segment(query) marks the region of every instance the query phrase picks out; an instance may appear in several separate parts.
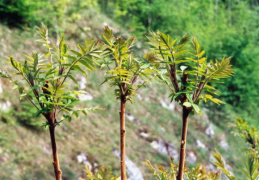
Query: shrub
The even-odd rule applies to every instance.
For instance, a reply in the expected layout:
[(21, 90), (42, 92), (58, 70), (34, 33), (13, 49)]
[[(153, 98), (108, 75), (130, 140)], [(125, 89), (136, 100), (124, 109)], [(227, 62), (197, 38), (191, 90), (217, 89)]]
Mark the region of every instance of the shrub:
[(0, 21), (12, 26), (20, 26), (23, 24), (29, 23), (32, 21), (34, 21), (33, 8), (30, 4), (30, 0), (0, 0)]
[[(245, 119), (240, 118), (236, 118), (236, 124), (232, 125), (234, 129), (233, 134), (239, 137), (244, 140), (247, 144), (248, 145), (246, 148), (242, 148), (244, 152), (244, 156), (242, 161), (243, 163), (243, 167), (239, 167), (243, 173), (243, 174), (247, 179), (252, 180), (258, 180), (259, 176), (259, 132), (255, 127), (251, 126), (248, 125)], [(217, 150), (214, 154), (214, 164), (231, 180), (239, 179), (239, 177), (235, 176), (226, 166), (225, 160), (224, 159), (218, 151)]]
[(80, 67), (82, 66), (91, 71), (96, 68), (94, 64), (98, 64), (96, 59), (98, 59), (102, 45), (102, 44), (95, 40), (91, 41), (86, 41), (84, 45), (78, 44), (80, 51), (70, 50), (65, 42), (64, 35), (60, 38), (58, 46), (55, 45), (50, 42), (48, 36), (48, 30), (46, 26), (42, 24), (42, 28), (37, 28), (38, 32), (41, 37), (40, 41), (46, 49), (43, 54), (34, 52), (28, 53), (22, 61), (15, 60), (11, 55), (8, 59), (11, 66), (17, 74), (10, 74), (12, 73), (0, 70), (1, 77), (9, 79), (14, 85), (14, 89), (17, 89), (20, 94), (20, 99), (26, 99), (34, 106), (37, 111), (37, 115), (41, 115), (46, 119), (45, 126), (49, 129), (53, 158), (53, 163), (55, 175), (57, 180), (61, 180), (61, 172), (58, 158), (58, 154), (55, 135), (55, 128), (64, 120), (72, 121), (72, 116), (78, 117), (78, 113), (82, 112), (85, 116), (89, 110), (95, 110), (95, 108), (75, 109), (75, 103), (79, 101), (78, 96), (81, 92), (72, 90), (71, 85), (66, 82), (70, 78), (76, 85), (77, 83), (74, 77), (74, 72), (80, 72), (86, 75), (86, 72)]

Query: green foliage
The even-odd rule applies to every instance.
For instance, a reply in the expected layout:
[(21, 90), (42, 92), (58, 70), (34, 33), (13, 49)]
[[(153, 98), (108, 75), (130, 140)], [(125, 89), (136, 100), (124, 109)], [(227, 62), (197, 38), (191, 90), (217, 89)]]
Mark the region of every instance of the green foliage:
[[(245, 120), (240, 118), (236, 118), (236, 124), (231, 126), (233, 126), (235, 130), (234, 135), (238, 136), (243, 139), (248, 143), (248, 148), (247, 146), (244, 150), (243, 148), (244, 154), (244, 160), (242, 160), (243, 166), (244, 167), (239, 167), (247, 179), (256, 180), (259, 178), (259, 149), (258, 145), (259, 139), (258, 137), (259, 133), (256, 128), (252, 127), (249, 126)], [(234, 174), (226, 168), (225, 161), (221, 155), (217, 150), (214, 154), (214, 163), (218, 168), (224, 172), (230, 180), (238, 179), (242, 179), (237, 177)]]
[(94, 0), (78, 0), (74, 1), (64, 0), (53, 0), (45, 1), (41, 0), (37, 1), (29, 0), (0, 0), (0, 20), (4, 23), (12, 26), (16, 26), (23, 27), (24, 25), (28, 26), (32, 26), (37, 25), (41, 22), (43, 22), (49, 26), (59, 28), (56, 26), (61, 24), (67, 21), (73, 21), (81, 18), (79, 12), (86, 9), (86, 8), (93, 7), (97, 6), (97, 2)]
[[(200, 49), (201, 48), (196, 37), (193, 37), (191, 45), (191, 49), (187, 46), (189, 39), (188, 35), (183, 36), (179, 41), (176, 39), (172, 40), (171, 36), (158, 31), (157, 33), (151, 32), (148, 37), (149, 43), (153, 48), (153, 52), (149, 52), (143, 57), (152, 65), (156, 68), (159, 73), (158, 79), (166, 84), (171, 89), (172, 93), (169, 97), (171, 98), (171, 101), (175, 99), (188, 108), (190, 108), (201, 114), (201, 112), (198, 105), (201, 100), (205, 100), (206, 103), (208, 99), (218, 104), (223, 102), (213, 97), (212, 95), (218, 95), (215, 88), (209, 85), (209, 83), (217, 83), (221, 79), (230, 77), (233, 73), (230, 63), (230, 58), (222, 58), (221, 62), (216, 61), (207, 63), (207, 60), (205, 56), (205, 51)], [(203, 97), (201, 94), (202, 90), (210, 94), (207, 94)], [(177, 65), (180, 64), (180, 70), (177, 70)], [(178, 76), (180, 76), (182, 80), (178, 80)]]
[(85, 171), (87, 175), (90, 180), (118, 180), (120, 179), (120, 175), (114, 176), (113, 173), (110, 168), (106, 167), (101, 167), (94, 173), (91, 172), (88, 166), (86, 166), (86, 170)]
[(238, 136), (245, 140), (252, 148), (258, 148), (259, 140), (259, 133), (257, 129), (253, 126), (249, 126), (246, 120), (241, 118), (236, 118), (236, 124), (232, 124), (231, 126), (236, 130), (232, 133), (236, 136)]
[(0, 21), (8, 24), (14, 26), (18, 26), (27, 22), (31, 21), (31, 17), (32, 9), (31, 5), (30, 5), (28, 0), (1, 0), (0, 3)]
[[(126, 100), (133, 102), (131, 96), (135, 94), (138, 89), (144, 86), (146, 82), (150, 82), (150, 80), (154, 78), (154, 69), (149, 66), (146, 62), (133, 56), (131, 50), (134, 45), (135, 37), (132, 37), (126, 40), (121, 37), (118, 38), (114, 37), (112, 30), (105, 26), (103, 37), (105, 41), (106, 45), (106, 52), (104, 56), (104, 61), (102, 67), (107, 66), (108, 69), (104, 83), (106, 82), (110, 82), (111, 86), (115, 86), (119, 89), (115, 89), (115, 94), (118, 99), (125, 95)], [(136, 83), (140, 77), (143, 83)], [(114, 68), (111, 68), (111, 64), (113, 64)]]
[(61, 120), (66, 119), (71, 120), (73, 115), (78, 118), (78, 112), (83, 112), (85, 115), (89, 109), (73, 109), (74, 105), (78, 100), (78, 95), (83, 92), (71, 90), (69, 84), (65, 82), (69, 78), (77, 83), (73, 72), (80, 72), (86, 75), (85, 70), (80, 67), (84, 67), (90, 71), (95, 70), (95, 64), (98, 64), (97, 60), (100, 56), (102, 44), (97, 41), (86, 41), (84, 46), (79, 44), (78, 45), (80, 51), (70, 50), (64, 40), (64, 34), (59, 40), (59, 45), (56, 46), (49, 41), (48, 34), (48, 29), (43, 24), (41, 28), (36, 28), (41, 37), (39, 41), (46, 47), (46, 51), (42, 54), (34, 52), (27, 54), (24, 60), (20, 62), (10, 56), (8, 59), (11, 66), (15, 69), (18, 76), (22, 78), (23, 82), (22, 84), (15, 75), (10, 75), (3, 71), (0, 73), (2, 77), (10, 79), (11, 82), (15, 84), (14, 89), (18, 89), (20, 96), (20, 100), (25, 98), (31, 102), (35, 107), (38, 110), (37, 115), (41, 114), (45, 116), (48, 121), (46, 125), (50, 125), (50, 117), (53, 124), (60, 124), (56, 119), (61, 112), (62, 116)]
[[(104, 12), (125, 27), (141, 38), (150, 30), (160, 30), (171, 35), (178, 37), (184, 32), (191, 34), (196, 34), (206, 50), (206, 59), (220, 59), (223, 57), (231, 57), (231, 61), (234, 67), (235, 76), (230, 79), (226, 79), (224, 84), (217, 84), (217, 88), (221, 95), (222, 100), (234, 107), (233, 113), (237, 112), (248, 117), (253, 117), (250, 119), (258, 119), (259, 113), (253, 108), (258, 106), (259, 82), (257, 79), (259, 78), (258, 69), (259, 65), (258, 60), (259, 56), (258, 45), (258, 35), (259, 29), (258, 25), (259, 19), (258, 12), (259, 6), (258, 1), (252, 0), (242, 0), (232, 1), (220, 0), (210, 1), (198, 0), (194, 1), (188, 0), (183, 0), (179, 1), (175, 0), (153, 0), (145, 1), (141, 0), (121, 1), (98, 1)], [(214, 107), (221, 111), (225, 111), (219, 107)]]
[(217, 150), (214, 154), (214, 159), (215, 159), (214, 163), (220, 170), (224, 172), (225, 175), (226, 173), (226, 175), (230, 180), (234, 180), (235, 178), (235, 177), (231, 171), (227, 170), (224, 159), (222, 157), (218, 151)]
[[(185, 169), (185, 173), (186, 180), (218, 180), (221, 174), (220, 171), (215, 173), (211, 171), (207, 171), (205, 167), (199, 164), (196, 168), (191, 168), (193, 169), (189, 170), (186, 168)], [(162, 167), (164, 166), (158, 165), (156, 163), (156, 169), (148, 160), (144, 163), (153, 171), (153, 174), (156, 178), (158, 180), (176, 180), (177, 174), (178, 165), (174, 163), (172, 157), (171, 160), (170, 169), (166, 170)]]

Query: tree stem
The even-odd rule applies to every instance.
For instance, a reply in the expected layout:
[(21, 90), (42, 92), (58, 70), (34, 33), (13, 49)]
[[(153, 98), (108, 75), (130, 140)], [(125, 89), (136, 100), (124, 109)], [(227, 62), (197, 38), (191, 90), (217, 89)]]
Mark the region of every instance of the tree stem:
[(61, 172), (59, 164), (58, 155), (56, 144), (55, 135), (55, 126), (51, 124), (49, 127), (50, 136), (51, 140), (52, 149), (53, 157), (53, 163), (54, 169), (56, 180), (61, 180), (61, 176), (62, 172)]
[(126, 180), (126, 174), (125, 157), (125, 111), (126, 97), (122, 95), (121, 97), (121, 101), (120, 118), (120, 147), (121, 153), (120, 151), (121, 168), (121, 180)]
[(181, 140), (180, 151), (179, 168), (177, 178), (177, 180), (183, 180), (184, 167), (185, 159), (186, 142), (187, 132), (188, 121), (188, 117), (190, 112), (187, 108), (188, 107), (183, 106), (182, 123), (183, 123), (182, 126), (182, 133)]
[[(180, 151), (180, 155), (178, 171), (177, 180), (183, 180), (184, 169), (185, 157), (186, 140), (187, 134), (188, 118), (189, 114), (191, 111), (191, 109), (186, 107), (187, 106), (182, 106), (183, 109), (182, 114), (182, 133), (181, 140)], [(183, 72), (183, 77), (182, 81), (184, 88), (184, 90), (187, 90), (187, 87), (185, 85), (187, 84), (188, 78), (188, 74), (185, 72)], [(186, 96), (184, 96), (182, 100), (182, 103), (187, 102), (188, 100)]]

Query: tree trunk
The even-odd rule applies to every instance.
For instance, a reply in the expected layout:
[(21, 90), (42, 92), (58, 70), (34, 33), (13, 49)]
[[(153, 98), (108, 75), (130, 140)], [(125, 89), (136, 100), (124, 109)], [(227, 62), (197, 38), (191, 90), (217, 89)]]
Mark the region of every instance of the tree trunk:
[[(184, 168), (185, 160), (185, 156), (186, 140), (187, 134), (188, 118), (189, 114), (191, 111), (191, 109), (186, 107), (187, 106), (182, 106), (183, 109), (182, 114), (182, 133), (181, 140), (180, 151), (180, 155), (178, 171), (177, 180), (183, 180)], [(188, 78), (188, 74), (185, 72), (183, 72), (183, 77), (182, 82), (184, 86), (184, 89), (187, 90), (187, 87), (185, 85), (187, 84)], [(186, 96), (185, 95), (181, 103), (187, 102), (188, 100)]]
[(121, 168), (121, 180), (126, 180), (126, 174), (125, 157), (125, 108), (126, 100), (125, 96), (121, 96), (121, 101), (120, 118), (120, 149), (121, 153), (120, 151)]
[(185, 161), (185, 154), (187, 131), (188, 121), (188, 117), (190, 112), (188, 108), (187, 110), (187, 107), (183, 106), (182, 123), (183, 123), (182, 128), (182, 133), (181, 140), (180, 151), (179, 168), (177, 178), (177, 180), (183, 180), (184, 167)]
[(54, 125), (50, 125), (49, 128), (50, 135), (52, 148), (53, 158), (53, 163), (54, 169), (56, 180), (61, 180), (61, 176), (62, 172), (61, 172), (59, 164), (58, 155), (56, 144), (55, 135), (55, 127)]

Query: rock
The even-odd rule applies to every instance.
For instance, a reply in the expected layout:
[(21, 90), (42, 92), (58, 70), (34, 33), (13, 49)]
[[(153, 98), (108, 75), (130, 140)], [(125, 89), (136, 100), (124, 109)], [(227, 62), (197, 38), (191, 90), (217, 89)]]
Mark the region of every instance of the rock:
[(3, 103), (0, 103), (0, 110), (4, 111), (8, 111), (9, 110), (11, 106), (11, 102), (9, 101), (7, 101)]
[(91, 94), (87, 93), (88, 94), (79, 94), (79, 100), (82, 101), (88, 101), (93, 100), (93, 96)]
[(197, 160), (197, 157), (193, 151), (192, 151), (188, 153), (187, 154), (187, 158), (186, 159), (190, 164), (194, 164)]
[(77, 156), (77, 160), (80, 164), (81, 163), (87, 160), (86, 156), (84, 156), (86, 155), (82, 153)]
[(129, 113), (125, 113), (127, 114), (125, 115), (128, 120), (132, 122), (135, 118), (134, 116)]
[(161, 131), (166, 132), (165, 128), (161, 126), (161, 128), (160, 126)]
[(150, 97), (149, 96), (145, 96), (144, 99), (145, 102), (150, 102)]
[[(128, 176), (128, 180), (144, 180), (143, 176), (140, 170), (135, 164), (133, 161), (131, 161), (126, 155), (125, 159), (125, 163), (127, 170)], [(116, 156), (120, 158), (120, 152), (118, 150), (114, 150), (113, 153)]]
[(128, 175), (130, 180), (144, 180), (143, 176), (139, 168), (135, 165), (133, 161), (131, 161), (127, 156), (126, 158), (126, 167), (128, 171)]
[(143, 128), (145, 129), (139, 129), (138, 131), (140, 136), (144, 138), (148, 138), (150, 136), (147, 129)]
[(211, 138), (214, 138), (215, 133), (213, 129), (213, 125), (211, 123), (207, 129), (206, 127), (205, 134)]
[(163, 108), (164, 107), (166, 109), (170, 110), (174, 110), (175, 109), (175, 105), (172, 101), (172, 103), (165, 101), (161, 99), (160, 98), (160, 102)]
[(230, 148), (226, 140), (224, 139), (223, 139), (219, 142), (219, 146), (224, 149), (227, 150), (231, 149)]
[(88, 159), (87, 158), (85, 154), (82, 153), (77, 156), (77, 160), (79, 163), (83, 163), (84, 165), (88, 166), (91, 171), (92, 167), (92, 166), (90, 162), (86, 160)]
[(86, 78), (85, 77), (81, 77), (81, 80), (79, 82), (79, 88), (81, 89), (85, 89), (86, 87)]
[(211, 164), (207, 164), (205, 167), (206, 169), (210, 171), (217, 172), (219, 170), (215, 165)]
[(96, 168), (99, 166), (98, 163), (95, 162), (93, 166)]
[(175, 159), (179, 158), (178, 157), (178, 153), (176, 149), (172, 143), (166, 143), (162, 140), (160, 139), (157, 141), (153, 141), (151, 142), (151, 146), (160, 153), (164, 155), (168, 156), (168, 155), (173, 157)]
[(145, 138), (149, 137), (149, 134), (145, 132), (141, 132), (140, 135), (141, 137)]
[(141, 124), (141, 121), (138, 119), (136, 119), (135, 122), (138, 126), (139, 125)]
[(138, 93), (137, 96), (140, 100), (143, 100), (142, 96)]
[(137, 48), (140, 49), (142, 47), (140, 42), (137, 42), (136, 45)]
[(209, 160), (210, 162), (214, 162), (215, 159), (214, 158), (213, 154), (210, 154)]
[(2, 155), (1, 153), (0, 160), (2, 164), (3, 162), (3, 164), (10, 161), (10, 158), (8, 154), (7, 153), (3, 153)]
[(203, 144), (201, 140), (197, 139), (196, 142), (198, 147), (199, 147), (205, 150), (209, 150), (208, 149), (205, 144)]
[(44, 154), (48, 155), (47, 156), (51, 155), (52, 152), (51, 152), (49, 147), (47, 146), (43, 146), (42, 150)]

